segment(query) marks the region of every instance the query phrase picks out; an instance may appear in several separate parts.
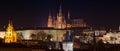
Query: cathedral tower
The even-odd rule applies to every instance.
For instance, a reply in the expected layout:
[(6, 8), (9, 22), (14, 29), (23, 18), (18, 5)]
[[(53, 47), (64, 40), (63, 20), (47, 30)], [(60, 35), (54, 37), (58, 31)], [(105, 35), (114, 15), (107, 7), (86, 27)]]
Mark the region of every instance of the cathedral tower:
[(52, 17), (50, 12), (49, 11), (48, 21), (48, 25), (49, 29), (51, 27), (53, 27), (53, 22)]
[(51, 27), (58, 29), (62, 29), (66, 28), (66, 21), (63, 15), (62, 14), (62, 9), (61, 4), (58, 12), (56, 18), (54, 16), (52, 19), (51, 13), (49, 13), (48, 20), (48, 25), (46, 25), (50, 28)]
[(70, 16), (70, 12), (68, 10), (68, 18), (66, 28), (71, 28), (71, 23)]
[(62, 29), (64, 29), (66, 27), (66, 23), (65, 19), (62, 14), (62, 9), (61, 4), (59, 10), (57, 17), (56, 24), (55, 23), (55, 28)]
[(14, 29), (11, 21), (9, 20), (8, 26), (5, 33), (5, 43), (12, 43), (15, 42), (13, 43), (17, 42), (17, 35)]

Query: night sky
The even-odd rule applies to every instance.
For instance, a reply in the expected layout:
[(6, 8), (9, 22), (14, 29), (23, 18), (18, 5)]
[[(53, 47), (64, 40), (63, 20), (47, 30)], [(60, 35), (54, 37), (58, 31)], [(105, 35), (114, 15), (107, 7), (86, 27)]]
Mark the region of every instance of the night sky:
[(109, 26), (115, 26), (120, 24), (120, 3), (119, 1), (111, 0), (2, 0), (4, 1), (0, 1), (0, 28), (7, 26), (9, 18), (10, 19), (14, 22), (13, 23), (15, 28), (24, 27), (42, 27), (46, 26), (47, 22), (48, 14), (50, 10), (52, 14), (52, 15), (56, 16), (57, 13), (59, 8), (60, 4), (62, 5), (63, 15), (66, 17), (68, 11), (70, 11), (71, 15), (71, 19), (80, 18), (84, 19), (87, 24), (92, 25)]

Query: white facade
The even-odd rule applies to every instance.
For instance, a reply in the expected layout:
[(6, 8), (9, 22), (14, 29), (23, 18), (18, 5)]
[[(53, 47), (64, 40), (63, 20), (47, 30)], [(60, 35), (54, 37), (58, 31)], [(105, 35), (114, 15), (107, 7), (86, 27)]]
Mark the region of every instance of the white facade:
[(72, 27), (86, 27), (87, 26), (83, 19), (74, 19), (70, 21), (72, 22), (71, 23)]
[[(17, 31), (16, 31), (18, 36), (21, 36), (18, 34), (22, 34), (22, 36), (23, 36), (21, 40), (23, 39), (24, 40), (32, 40), (31, 35), (31, 34), (35, 34), (36, 35), (41, 33), (39, 32), (44, 32), (44, 34), (49, 34), (53, 36), (51, 40), (54, 41), (61, 41), (65, 38), (63, 36), (66, 32), (66, 30), (19, 30)], [(4, 40), (5, 35), (5, 31), (0, 31), (0, 38), (3, 38)], [(41, 36), (40, 34), (39, 36)]]
[(111, 32), (107, 33), (107, 34), (103, 36), (103, 42), (105, 43), (116, 44), (120, 44), (120, 32)]

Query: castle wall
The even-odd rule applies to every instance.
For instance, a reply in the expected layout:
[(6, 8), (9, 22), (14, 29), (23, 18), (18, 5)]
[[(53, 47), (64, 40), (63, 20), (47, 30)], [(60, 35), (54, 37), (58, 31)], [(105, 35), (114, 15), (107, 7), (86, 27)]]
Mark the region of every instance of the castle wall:
[[(61, 41), (65, 38), (63, 36), (66, 32), (66, 30), (20, 30), (16, 31), (18, 36), (19, 36), (18, 38), (17, 36), (18, 40), (20, 36), (22, 36), (24, 36), (20, 38), (20, 40), (32, 40), (31, 34), (32, 35), (33, 34), (37, 36), (35, 37), (40, 36), (41, 37), (43, 35), (37, 35), (39, 34), (44, 34), (48, 35), (49, 34), (53, 36), (51, 40), (55, 41), (59, 40), (57, 41)], [(4, 38), (5, 34), (5, 31), (0, 31), (0, 38)], [(40, 40), (36, 38), (35, 40)], [(43, 33), (41, 33), (41, 32), (42, 32)], [(20, 35), (21, 34), (23, 35)]]

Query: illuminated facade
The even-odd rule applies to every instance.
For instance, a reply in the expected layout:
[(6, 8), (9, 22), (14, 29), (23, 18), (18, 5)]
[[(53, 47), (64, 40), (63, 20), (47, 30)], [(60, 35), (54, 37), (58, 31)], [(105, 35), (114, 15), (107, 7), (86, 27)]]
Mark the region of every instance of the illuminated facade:
[[(55, 29), (51, 29), (47, 30), (49, 29), (46, 29), (42, 30), (44, 29), (36, 30), (32, 29), (28, 29), (26, 30), (18, 30), (16, 31), (17, 35), (17, 38), (15, 39), (22, 40), (46, 40), (46, 36), (47, 38), (46, 34), (47, 35), (53, 36), (49, 39), (52, 41), (63, 41), (64, 40), (64, 36), (63, 36), (66, 32), (66, 30), (62, 30), (58, 29), (57, 30)], [(8, 37), (14, 37), (12, 36), (7, 36), (6, 31), (0, 31), (0, 36), (1, 34), (0, 38), (2, 38), (7, 40), (5, 41), (10, 40), (12, 39), (6, 39)], [(34, 37), (33, 35), (34, 33)], [(4, 38), (4, 36), (5, 36), (5, 37)]]
[(70, 19), (70, 12), (68, 10), (68, 17), (67, 21), (63, 15), (62, 16), (62, 12), (61, 5), (58, 13), (56, 17), (56, 18), (51, 16), (51, 13), (49, 13), (48, 20), (48, 27), (50, 28), (54, 28), (61, 29), (75, 27), (87, 27), (87, 26), (83, 19)]
[(71, 23), (72, 27), (86, 27), (87, 26), (83, 19), (74, 19), (70, 21), (72, 22)]
[(62, 14), (62, 10), (60, 5), (59, 13), (58, 11), (57, 18), (56, 19), (52, 19), (52, 17), (53, 16), (49, 15), (48, 20), (48, 27), (54, 27), (52, 28), (62, 29), (66, 28), (66, 21), (63, 15)]
[(105, 35), (104, 35), (102, 39), (104, 43), (115, 44), (120, 44), (120, 32), (109, 32)]
[(17, 35), (14, 29), (11, 21), (9, 21), (9, 23), (5, 33), (5, 43), (10, 43), (17, 42)]
[(51, 14), (49, 12), (48, 21), (48, 27), (53, 27), (53, 24), (52, 19), (53, 21)]

